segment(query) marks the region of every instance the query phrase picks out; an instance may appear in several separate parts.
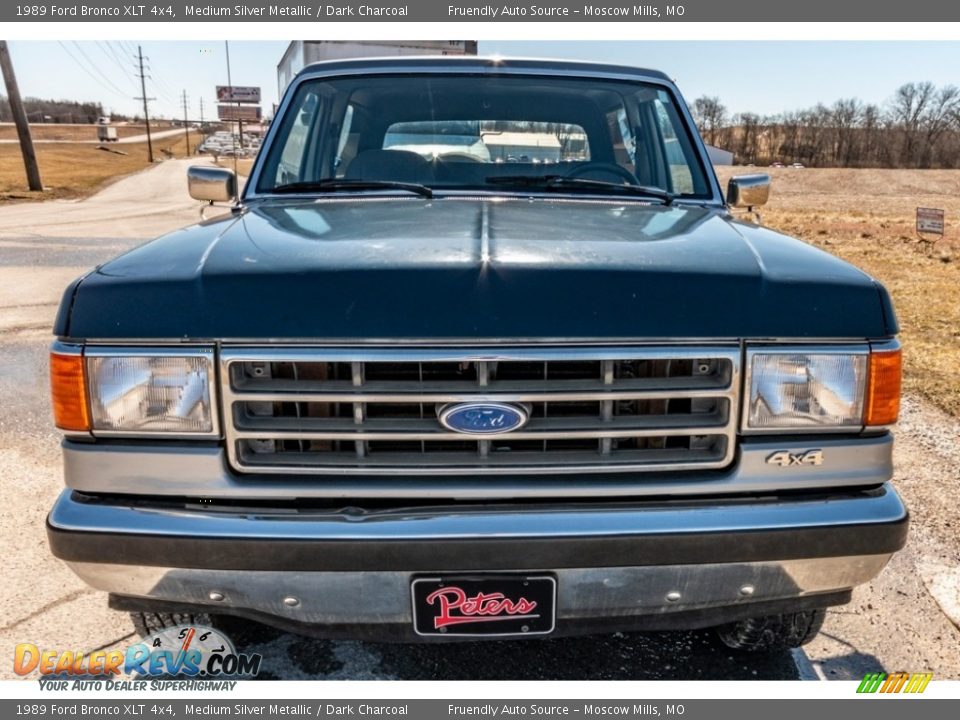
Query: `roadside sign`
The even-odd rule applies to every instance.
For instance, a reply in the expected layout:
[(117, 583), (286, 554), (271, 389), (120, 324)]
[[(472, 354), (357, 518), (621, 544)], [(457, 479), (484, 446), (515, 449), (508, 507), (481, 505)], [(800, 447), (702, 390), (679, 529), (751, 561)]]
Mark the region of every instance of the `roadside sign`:
[(256, 86), (216, 86), (217, 99), (219, 102), (253, 103), (257, 104), (261, 102), (261, 88)]
[(245, 105), (218, 105), (218, 119), (225, 121), (259, 122), (262, 117), (262, 111), (259, 106)]
[(916, 229), (917, 233), (921, 233), (934, 234), (942, 236), (944, 234), (945, 222), (945, 214), (943, 209), (916, 207)]

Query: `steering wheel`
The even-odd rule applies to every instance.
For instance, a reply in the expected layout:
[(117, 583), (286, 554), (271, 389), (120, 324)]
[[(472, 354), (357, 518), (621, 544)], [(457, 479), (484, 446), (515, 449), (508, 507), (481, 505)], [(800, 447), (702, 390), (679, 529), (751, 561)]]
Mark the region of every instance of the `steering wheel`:
[(588, 162), (574, 168), (571, 172), (566, 173), (566, 177), (573, 178), (580, 177), (585, 174), (590, 173), (605, 173), (614, 175), (623, 180), (625, 184), (640, 185), (638, 178), (631, 172), (618, 164), (610, 162)]

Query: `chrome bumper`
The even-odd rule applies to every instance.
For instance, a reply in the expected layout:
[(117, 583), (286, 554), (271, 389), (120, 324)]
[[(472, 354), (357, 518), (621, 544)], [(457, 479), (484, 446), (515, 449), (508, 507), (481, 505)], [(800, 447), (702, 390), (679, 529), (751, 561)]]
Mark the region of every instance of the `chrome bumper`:
[[(406, 572), (301, 572), (202, 570), (71, 562), (70, 568), (93, 588), (118, 595), (149, 598), (209, 608), (209, 612), (252, 611), (303, 624), (332, 626), (411, 623), (410, 585), (413, 574)], [(605, 619), (636, 615), (648, 615), (795, 598), (850, 589), (875, 577), (889, 560), (890, 554), (768, 562), (611, 568), (572, 568), (553, 571), (557, 581), (557, 620)]]
[[(153, 444), (127, 444), (63, 442), (64, 476), (68, 488), (91, 494), (123, 494), (262, 501), (298, 498), (388, 498), (481, 500), (531, 498), (685, 497), (747, 493), (810, 492), (820, 489), (877, 486), (893, 477), (893, 436), (887, 433), (873, 437), (847, 438), (750, 438), (739, 441), (737, 461), (728, 469), (685, 473), (610, 473), (587, 476), (566, 475), (461, 477), (324, 477), (242, 474), (231, 473), (225, 450), (217, 445), (183, 445), (166, 441)], [(803, 464), (783, 467), (766, 462), (775, 453), (786, 451), (800, 455), (812, 449), (820, 449), (825, 459), (823, 466)]]
[[(113, 594), (308, 625), (349, 626), (410, 625), (409, 583), (419, 573), (544, 572), (555, 574), (558, 584), (558, 620), (573, 624), (581, 620), (659, 617), (714, 608), (737, 608), (741, 614), (770, 602), (828, 598), (821, 604), (836, 604), (835, 595), (872, 579), (906, 539), (907, 512), (891, 486), (815, 499), (752, 500), (535, 506), (433, 507), (376, 512), (209, 510), (117, 504), (64, 492), (47, 520), (51, 547), (90, 586)], [(687, 625), (708, 624), (710, 615)]]

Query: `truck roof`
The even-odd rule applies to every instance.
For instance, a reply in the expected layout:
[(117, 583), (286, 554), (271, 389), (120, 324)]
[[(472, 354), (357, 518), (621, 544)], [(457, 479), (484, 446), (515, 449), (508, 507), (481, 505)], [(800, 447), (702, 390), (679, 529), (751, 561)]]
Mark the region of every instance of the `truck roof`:
[(298, 77), (334, 73), (338, 71), (376, 70), (390, 70), (399, 67), (427, 71), (452, 68), (466, 71), (496, 68), (514, 70), (546, 70), (554, 72), (584, 72), (617, 75), (631, 75), (641, 78), (672, 82), (666, 74), (658, 70), (641, 68), (632, 66), (558, 59), (509, 58), (474, 56), (399, 56), (395, 57), (366, 58), (324, 61), (309, 64), (298, 73)]

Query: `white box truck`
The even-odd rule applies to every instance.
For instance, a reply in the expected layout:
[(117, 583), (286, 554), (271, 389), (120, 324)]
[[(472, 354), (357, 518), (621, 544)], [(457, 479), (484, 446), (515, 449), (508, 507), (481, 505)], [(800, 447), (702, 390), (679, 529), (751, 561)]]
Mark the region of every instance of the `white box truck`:
[(477, 55), (478, 41), (292, 41), (277, 66), (278, 82), (278, 96), (282, 96), (285, 89), (294, 76), (305, 66), (315, 62), (340, 59), (421, 55)]

